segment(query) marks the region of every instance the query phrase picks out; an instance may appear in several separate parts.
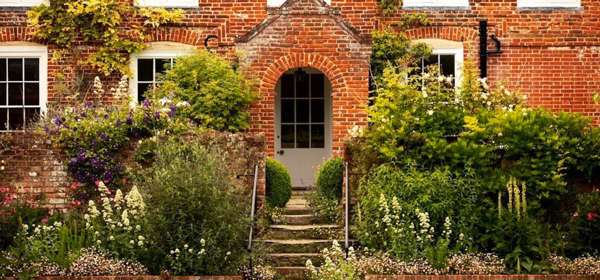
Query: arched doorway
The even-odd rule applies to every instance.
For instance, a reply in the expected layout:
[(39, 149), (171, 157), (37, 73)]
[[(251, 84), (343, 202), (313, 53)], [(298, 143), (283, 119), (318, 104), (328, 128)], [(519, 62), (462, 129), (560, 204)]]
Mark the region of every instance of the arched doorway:
[(294, 186), (310, 186), (314, 185), (315, 175), (318, 167), (323, 161), (331, 156), (332, 146), (331, 124), (332, 120), (331, 83), (323, 73), (313, 68), (297, 68), (286, 71), (280, 78), (276, 87), (277, 94), (275, 108), (276, 117), (275, 134), (275, 158), (288, 167)]

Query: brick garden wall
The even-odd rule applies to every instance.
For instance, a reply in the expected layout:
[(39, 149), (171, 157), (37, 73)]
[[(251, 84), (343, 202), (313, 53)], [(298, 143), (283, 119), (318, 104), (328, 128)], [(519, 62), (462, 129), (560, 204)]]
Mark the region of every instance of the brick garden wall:
[[(38, 280), (242, 280), (241, 276), (181, 276), (168, 277), (160, 276), (151, 276), (146, 275), (142, 276), (44, 276), (35, 278)], [(9, 278), (9, 280), (14, 280), (10, 278)]]
[(368, 275), (365, 280), (596, 280), (600, 279), (600, 275), (399, 275), (395, 276), (383, 275)]

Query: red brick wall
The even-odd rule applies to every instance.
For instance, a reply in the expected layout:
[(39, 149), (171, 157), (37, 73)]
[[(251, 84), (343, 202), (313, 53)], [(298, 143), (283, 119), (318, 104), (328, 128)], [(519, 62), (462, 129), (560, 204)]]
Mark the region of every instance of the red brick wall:
[[(466, 10), (450, 10), (430, 9), (418, 10), (430, 16), (433, 24), (431, 28), (412, 30), (408, 33), (414, 38), (435, 38), (465, 41), (465, 57), (478, 61), (479, 40), (478, 35), (478, 21), (486, 18), (490, 25), (489, 33), (497, 35), (502, 42), (504, 51), (501, 55), (489, 58), (489, 78), (492, 83), (503, 83), (509, 88), (527, 94), (531, 105), (566, 111), (581, 112), (593, 118), (596, 124), (600, 124), (600, 106), (592, 103), (593, 92), (600, 90), (600, 0), (581, 0), (583, 9), (577, 10), (554, 9), (536, 10), (518, 10), (516, 0), (470, 0), (470, 8)], [(375, 28), (383, 28), (398, 22), (402, 14), (416, 12), (401, 10), (391, 15), (385, 16), (377, 6), (377, 0), (333, 0), (332, 5), (340, 9), (342, 16), (365, 35)]]

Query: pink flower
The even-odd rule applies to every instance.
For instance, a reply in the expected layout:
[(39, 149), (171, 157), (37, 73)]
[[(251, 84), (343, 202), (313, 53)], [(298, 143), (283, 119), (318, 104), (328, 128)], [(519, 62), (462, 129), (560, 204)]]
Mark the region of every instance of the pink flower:
[(591, 222), (596, 221), (594, 220), (598, 219), (599, 215), (598, 213), (592, 212), (588, 212), (586, 216), (587, 220)]
[(78, 182), (74, 182), (70, 185), (70, 189), (74, 191), (78, 189), (80, 185)]

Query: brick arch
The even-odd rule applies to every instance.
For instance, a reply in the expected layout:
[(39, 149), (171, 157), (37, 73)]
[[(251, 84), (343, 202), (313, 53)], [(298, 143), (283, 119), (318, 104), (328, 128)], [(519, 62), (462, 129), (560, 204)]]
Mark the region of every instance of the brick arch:
[(434, 26), (430, 27), (422, 27), (410, 29), (406, 31), (406, 33), (410, 39), (444, 39), (454, 41), (470, 42), (478, 39), (478, 32), (476, 29), (467, 27), (453, 27)]
[(479, 59), (478, 53), (479, 43), (479, 32), (477, 29), (468, 27), (458, 27), (436, 26), (430, 27), (422, 27), (410, 29), (406, 33), (409, 38), (414, 40), (421, 39), (442, 39), (464, 43), (464, 50), (465, 58), (474, 61), (478, 61)]
[(152, 31), (147, 38), (145, 42), (168, 41), (180, 43), (197, 46), (204, 46), (204, 41), (208, 35), (217, 35), (212, 33), (195, 30), (183, 28), (159, 28)]
[(33, 37), (34, 28), (28, 27), (0, 27), (0, 42), (17, 41), (43, 43), (45, 43), (39, 40)]
[[(346, 82), (343, 74), (333, 61), (326, 57), (318, 54), (296, 53), (283, 56), (273, 62), (269, 68), (265, 71), (260, 84), (260, 93), (274, 93), (277, 83), (282, 75), (286, 72), (291, 69), (307, 67), (314, 68), (322, 72), (328, 79), (331, 82), (332, 90), (331, 96), (335, 96), (345, 89), (346, 89)], [(269, 101), (274, 101), (274, 99)]]

